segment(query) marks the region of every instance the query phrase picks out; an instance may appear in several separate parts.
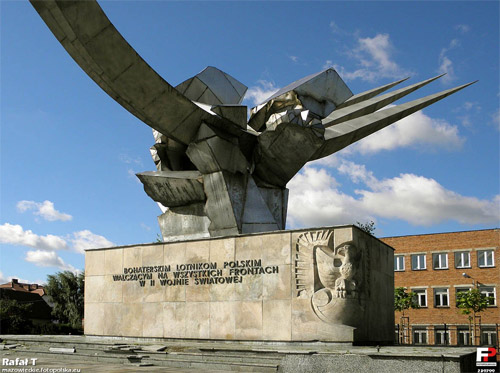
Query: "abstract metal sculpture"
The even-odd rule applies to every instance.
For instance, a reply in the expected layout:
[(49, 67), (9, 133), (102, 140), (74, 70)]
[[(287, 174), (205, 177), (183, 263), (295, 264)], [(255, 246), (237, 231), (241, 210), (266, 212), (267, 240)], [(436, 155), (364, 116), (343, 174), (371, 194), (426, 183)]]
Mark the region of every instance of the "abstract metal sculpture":
[(247, 87), (229, 75), (213, 67), (209, 67), (174, 88), (156, 73), (121, 36), (95, 1), (30, 1), (62, 45), (86, 73), (108, 94), (130, 112), (152, 128), (156, 143), (150, 150), (158, 171), (137, 174), (147, 194), (160, 205), (164, 213), (158, 217), (164, 240), (220, 236), (285, 229), (288, 192), (285, 185), (307, 162), (327, 156), (471, 84), (467, 84), (381, 111), (377, 111), (438, 78), (434, 78), (382, 95), (378, 95), (406, 79), (354, 95), (333, 68), (327, 69), (294, 82), (273, 95), (262, 104), (252, 109), (247, 123), (247, 107), (241, 105)]

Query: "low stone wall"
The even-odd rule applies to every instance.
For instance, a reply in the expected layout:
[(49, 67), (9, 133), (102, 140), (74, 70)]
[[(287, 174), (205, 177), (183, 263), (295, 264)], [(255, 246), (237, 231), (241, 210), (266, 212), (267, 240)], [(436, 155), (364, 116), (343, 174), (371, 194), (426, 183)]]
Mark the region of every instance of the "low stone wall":
[(475, 353), (458, 356), (447, 356), (443, 355), (440, 357), (432, 356), (424, 351), (420, 353), (416, 353), (412, 356), (408, 355), (391, 356), (387, 355), (380, 356), (376, 355), (348, 354), (333, 354), (315, 355), (287, 354), (282, 360), (278, 371), (281, 373), (329, 373), (334, 372), (339, 373), (350, 372), (379, 372), (390, 373), (413, 372), (457, 373), (462, 372), (471, 372), (475, 371)]
[(159, 243), (92, 250), (86, 251), (85, 278), (85, 335), (142, 337), (240, 340), (366, 342), (389, 343), (393, 340), (393, 249), (372, 236), (352, 226), (285, 231), (169, 243)]

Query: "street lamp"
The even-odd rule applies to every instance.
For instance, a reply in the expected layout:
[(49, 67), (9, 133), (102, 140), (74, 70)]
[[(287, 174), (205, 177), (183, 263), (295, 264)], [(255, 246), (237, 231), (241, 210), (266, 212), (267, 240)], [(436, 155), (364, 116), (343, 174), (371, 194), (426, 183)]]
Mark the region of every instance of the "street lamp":
[(463, 274), (462, 272), (462, 275), (464, 278), (468, 278), (472, 280), (472, 283), (475, 288), (476, 286), (476, 282), (471, 276), (464, 272)]

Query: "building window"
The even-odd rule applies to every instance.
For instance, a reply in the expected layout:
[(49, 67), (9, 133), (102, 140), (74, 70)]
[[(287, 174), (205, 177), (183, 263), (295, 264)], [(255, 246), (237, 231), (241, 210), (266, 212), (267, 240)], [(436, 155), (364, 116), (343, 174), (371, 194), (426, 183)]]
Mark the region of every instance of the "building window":
[(404, 271), (405, 269), (404, 256), (400, 255), (394, 257), (394, 270), (397, 271)]
[(416, 344), (427, 344), (427, 330), (425, 329), (418, 329), (414, 328), (413, 331), (413, 343)]
[(435, 288), (434, 291), (434, 302), (435, 307), (449, 307), (449, 300), (448, 302), (449, 297), (448, 295), (449, 289), (447, 288)]
[(489, 346), (493, 346), (497, 345), (497, 334), (494, 328), (482, 328), (481, 335), (481, 344)]
[(415, 295), (417, 304), (421, 307), (427, 307), (427, 290), (425, 289), (412, 289), (412, 291)]
[(479, 250), (477, 251), (478, 259), (478, 266), (481, 267), (493, 267), (494, 265), (494, 255), (493, 250)]
[(449, 344), (449, 334), (448, 330), (441, 330), (437, 329), (439, 330), (435, 330), (435, 344), (438, 345), (445, 345)]
[(466, 345), (470, 345), (471, 340), (470, 337), (470, 332), (468, 328), (467, 329), (463, 328), (459, 328), (457, 331), (457, 335), (458, 345), (462, 345), (462, 346)]
[(495, 306), (496, 304), (496, 291), (495, 287), (485, 286), (480, 286), (479, 291), (480, 289), (481, 294), (485, 295), (486, 297), (490, 297), (489, 304), (489, 306)]
[(455, 267), (458, 268), (470, 268), (470, 252), (466, 251), (462, 252), (455, 252)]
[(412, 270), (425, 270), (426, 268), (426, 255), (424, 254), (414, 254), (416, 255), (411, 255), (412, 265)]
[(433, 269), (448, 269), (448, 257), (447, 253), (435, 253), (432, 255), (433, 261)]

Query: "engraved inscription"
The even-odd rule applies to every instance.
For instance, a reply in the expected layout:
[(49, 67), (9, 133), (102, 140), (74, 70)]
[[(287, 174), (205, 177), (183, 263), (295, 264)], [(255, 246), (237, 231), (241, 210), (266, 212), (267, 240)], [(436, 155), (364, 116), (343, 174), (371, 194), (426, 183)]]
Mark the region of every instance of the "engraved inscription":
[(251, 276), (279, 274), (279, 266), (262, 266), (262, 259), (250, 259), (248, 260), (229, 261), (223, 262), (221, 267), (215, 262), (184, 263), (153, 266), (145, 266), (129, 267), (123, 268), (123, 273), (112, 275), (114, 281), (135, 281), (139, 283), (139, 286), (143, 287), (147, 284), (154, 287), (157, 279), (161, 286), (215, 285), (221, 284), (240, 283), (244, 281), (244, 277)]

